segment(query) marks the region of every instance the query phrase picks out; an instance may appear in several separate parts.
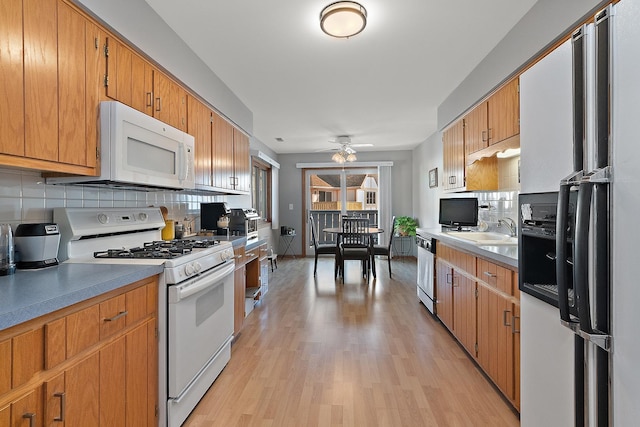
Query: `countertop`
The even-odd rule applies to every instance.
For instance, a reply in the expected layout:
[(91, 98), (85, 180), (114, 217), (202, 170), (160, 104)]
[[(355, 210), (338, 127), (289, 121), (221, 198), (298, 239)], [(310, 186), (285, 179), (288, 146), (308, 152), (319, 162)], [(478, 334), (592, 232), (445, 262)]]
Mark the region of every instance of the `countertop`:
[(466, 242), (449, 236), (442, 232), (440, 228), (418, 228), (416, 232), (422, 236), (435, 238), (453, 247), (458, 248), (504, 265), (504, 266), (517, 269), (518, 267), (518, 245), (477, 245), (470, 242)]
[(164, 267), (160, 265), (100, 264), (82, 264), (64, 263), (57, 266), (35, 270), (19, 270), (13, 275), (0, 277), (0, 331), (50, 313), (149, 277), (161, 273)]

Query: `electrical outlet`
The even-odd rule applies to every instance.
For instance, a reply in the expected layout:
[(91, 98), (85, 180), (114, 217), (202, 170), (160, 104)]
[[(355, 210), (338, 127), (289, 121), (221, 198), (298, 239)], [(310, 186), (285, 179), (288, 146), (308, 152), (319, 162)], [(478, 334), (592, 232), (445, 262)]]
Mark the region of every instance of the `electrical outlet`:
[(293, 210), (293, 204), (289, 204), (289, 210)]

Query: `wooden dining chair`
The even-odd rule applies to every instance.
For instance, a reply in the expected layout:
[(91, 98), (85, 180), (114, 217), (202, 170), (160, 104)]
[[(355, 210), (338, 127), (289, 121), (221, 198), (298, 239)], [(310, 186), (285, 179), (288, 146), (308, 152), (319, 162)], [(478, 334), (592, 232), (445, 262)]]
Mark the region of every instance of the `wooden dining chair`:
[[(314, 268), (314, 277), (316, 276), (317, 272), (318, 255), (332, 255), (335, 257), (337, 254), (337, 246), (334, 244), (318, 244), (318, 235), (315, 222), (313, 216), (309, 215), (309, 220), (311, 232), (312, 244), (314, 248), (315, 257)], [(339, 264), (336, 259), (334, 267), (334, 278), (337, 278)]]
[(345, 218), (342, 222), (342, 230), (340, 244), (340, 273), (344, 281), (344, 261), (349, 260), (361, 260), (363, 277), (369, 278), (370, 265), (371, 261), (371, 236), (368, 234), (369, 222), (368, 218)]
[(376, 255), (386, 256), (388, 261), (389, 276), (391, 279), (391, 269), (392, 247), (392, 243), (395, 232), (396, 216), (392, 216), (390, 235), (388, 244), (386, 246), (382, 245), (373, 245), (373, 254), (374, 260)]

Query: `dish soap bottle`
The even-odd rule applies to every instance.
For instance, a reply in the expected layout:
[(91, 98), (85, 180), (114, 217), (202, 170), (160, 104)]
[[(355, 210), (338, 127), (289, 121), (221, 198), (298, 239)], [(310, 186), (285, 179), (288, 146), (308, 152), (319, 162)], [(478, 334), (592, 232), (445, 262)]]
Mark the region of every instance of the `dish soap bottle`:
[(14, 250), (15, 252), (12, 230), (10, 224), (0, 224), (0, 276), (15, 274), (16, 267), (14, 257)]

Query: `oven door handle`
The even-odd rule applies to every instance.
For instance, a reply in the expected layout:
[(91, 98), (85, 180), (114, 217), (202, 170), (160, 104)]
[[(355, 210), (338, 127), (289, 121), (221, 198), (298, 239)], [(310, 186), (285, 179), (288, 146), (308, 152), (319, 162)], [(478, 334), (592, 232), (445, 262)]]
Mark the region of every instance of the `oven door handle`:
[(196, 277), (194, 280), (184, 284), (181, 284), (169, 287), (169, 303), (176, 303), (207, 288), (212, 287), (222, 281), (226, 277), (234, 272), (235, 268), (235, 262), (229, 262), (223, 267), (215, 268), (213, 272)]

